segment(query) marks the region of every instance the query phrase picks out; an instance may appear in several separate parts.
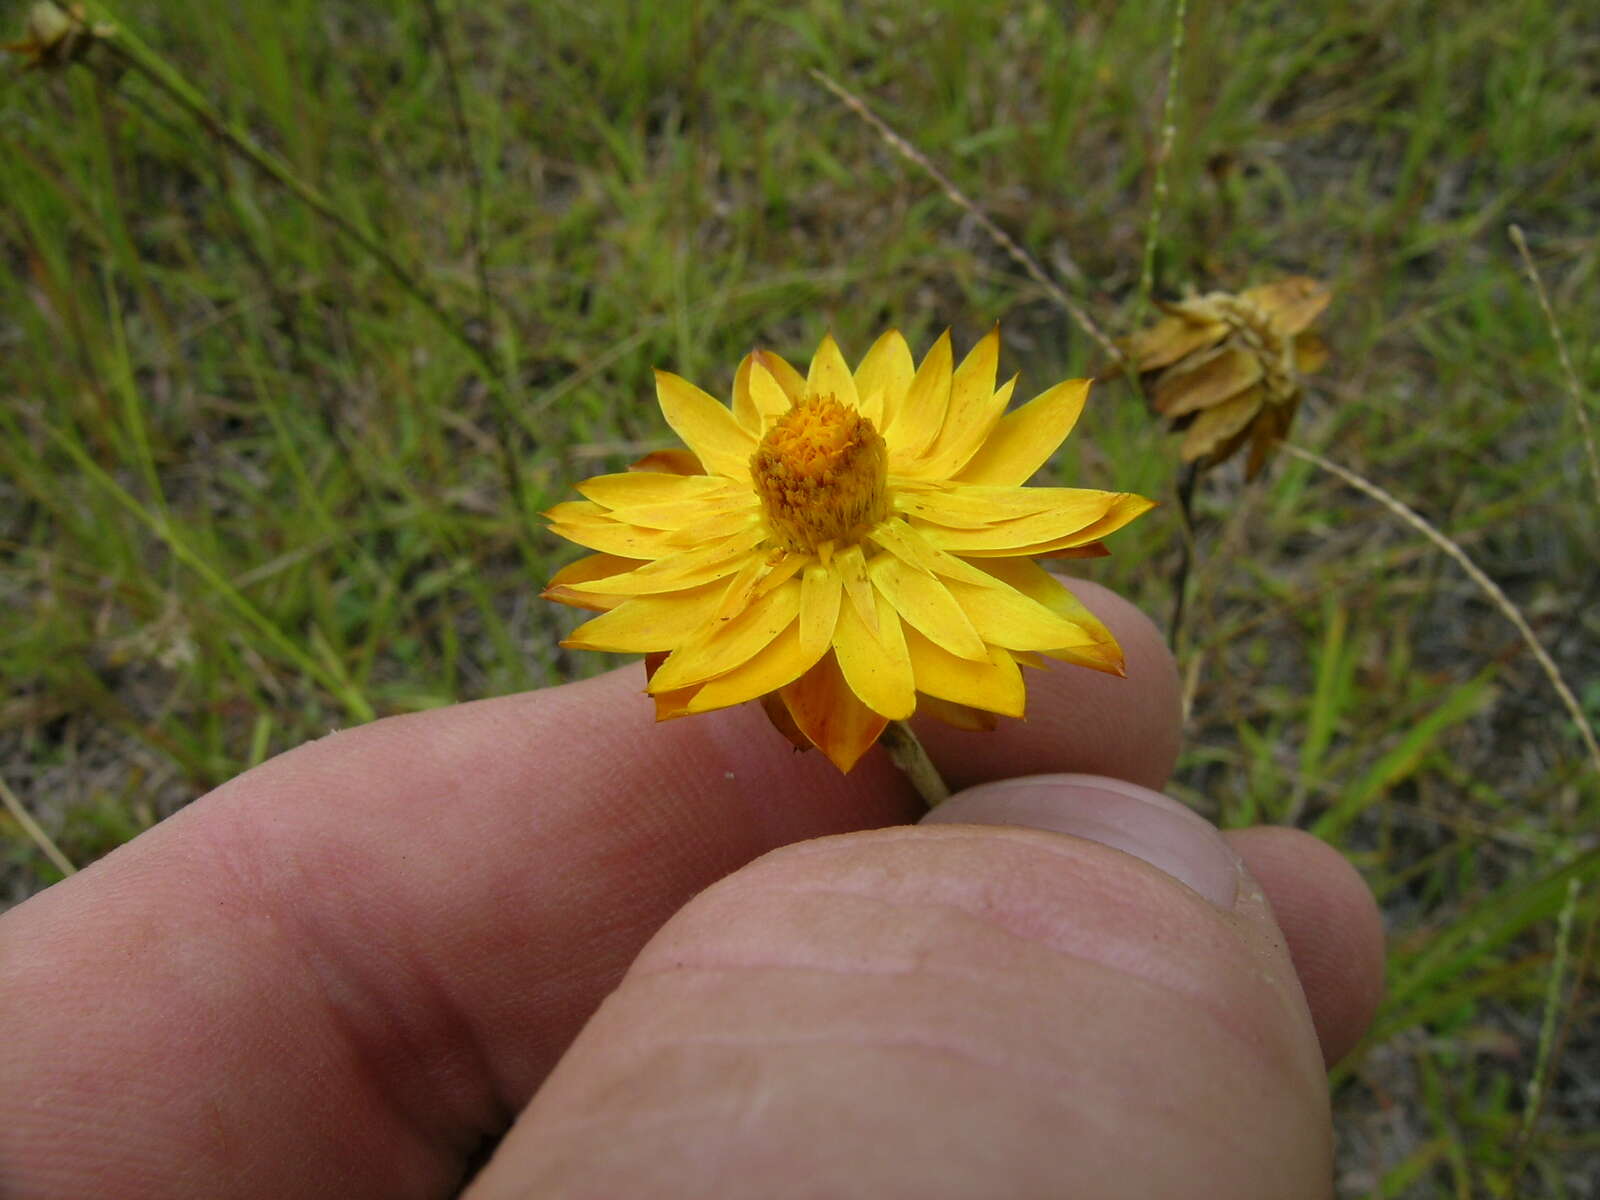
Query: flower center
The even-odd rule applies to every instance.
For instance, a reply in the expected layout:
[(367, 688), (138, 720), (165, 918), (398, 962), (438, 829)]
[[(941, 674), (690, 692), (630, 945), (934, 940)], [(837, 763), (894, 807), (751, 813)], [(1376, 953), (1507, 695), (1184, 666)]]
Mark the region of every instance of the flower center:
[(815, 551), (826, 542), (852, 543), (889, 514), (886, 496), (886, 450), (884, 440), (870, 421), (831, 395), (809, 396), (796, 403), (763, 437), (750, 462), (754, 485), (770, 527), (788, 550)]

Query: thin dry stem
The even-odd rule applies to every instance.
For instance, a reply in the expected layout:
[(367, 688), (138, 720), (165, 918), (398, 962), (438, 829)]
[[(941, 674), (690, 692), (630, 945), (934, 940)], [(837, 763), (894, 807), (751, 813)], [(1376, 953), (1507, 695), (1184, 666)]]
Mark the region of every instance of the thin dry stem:
[(949, 797), (950, 792), (919, 740), (908, 724), (901, 721), (890, 721), (879, 739), (897, 767), (908, 779), (928, 807), (932, 809)]
[(77, 869), (24, 807), (3, 779), (0, 779), (0, 802), (21, 827), (39, 850), (64, 875), (73, 875)]
[(1151, 299), (1154, 283), (1154, 261), (1161, 220), (1168, 194), (1167, 168), (1176, 134), (1175, 110), (1184, 42), (1187, 0), (1176, 0), (1174, 7), (1166, 93), (1163, 105), (1161, 140), (1157, 154), (1152, 206), (1148, 222), (1142, 262), (1136, 316), (1142, 316)]
[[(973, 218), (989, 237), (1040, 286), (1053, 301), (1119, 364), (1125, 364), (1125, 356), (1088, 313), (1069, 296), (1037, 260), (998, 225), (923, 153), (876, 114), (863, 100), (825, 72), (814, 68), (809, 73), (853, 112), (874, 129), (894, 151), (928, 175), (951, 201)], [(1083, 271), (1064, 253), (1059, 260), (1065, 273), (1076, 281), (1084, 280)]]
[(1586, 451), (1588, 466), (1597, 501), (1600, 501), (1600, 456), (1593, 427), (1590, 423), (1582, 388), (1570, 358), (1567, 346), (1540, 275), (1537, 270), (1522, 230), (1517, 224), (1508, 226), (1509, 236), (1517, 248), (1546, 320), (1556, 347), (1559, 361), (1568, 386), (1571, 403), (1578, 420)]
[(1556, 692), (1583, 741), (1598, 781), (1600, 777), (1600, 744), (1581, 706), (1557, 665), (1545, 649), (1518, 607), (1488, 575), (1484, 573), (1458, 544), (1419, 514), (1376, 483), (1303, 447), (1283, 441), (1280, 449), (1335, 476), (1377, 501), (1425, 536), (1455, 561), (1488, 597), (1520, 634)]

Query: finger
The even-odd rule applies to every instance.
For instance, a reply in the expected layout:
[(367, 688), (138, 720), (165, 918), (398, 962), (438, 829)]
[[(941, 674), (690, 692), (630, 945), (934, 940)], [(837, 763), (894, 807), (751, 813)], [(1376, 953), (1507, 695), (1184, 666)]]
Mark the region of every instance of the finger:
[(469, 1193), (473, 1200), (554, 1195), (743, 1195), (756, 1179), (764, 1196), (854, 1195), (929, 1198), (980, 1195), (1314, 1197), (1330, 1192), (1331, 1137), (1321, 1050), (1284, 941), (1259, 884), (1214, 829), (1173, 801), (1110, 781), (1053, 778), (993, 785), (957, 797), (918, 827), (848, 835), (779, 850), (702, 893), (657, 935), (582, 1033)]
[[(301, 747), (230, 783), (96, 865), (0, 918), (0, 1159), (15, 1194), (426, 1195), (450, 1189), (479, 1140), (506, 1125), (649, 935), (696, 891), (768, 850), (798, 839), (907, 820), (918, 806), (878, 750), (846, 778), (815, 754), (795, 755), (755, 706), (656, 726), (636, 667), (576, 685), (375, 723)], [(1159, 784), (1177, 746), (1176, 681), (1159, 636), (1141, 615), (1103, 589), (1082, 585), (1081, 594), (1122, 640), (1131, 666), (1126, 682), (1071, 668), (1033, 675), (1030, 717), (985, 741), (928, 730), (931, 751), (958, 779), (1011, 773), (1007, 757), (1064, 770), (1116, 771)], [(1132, 754), (1110, 743), (1120, 738), (1149, 747)]]
[(1374, 1018), (1383, 991), (1384, 936), (1380, 913), (1368, 887), (1347, 860), (1329, 845), (1304, 832), (1279, 827), (1233, 831), (1225, 835), (1263, 888), (1279, 924), (1307, 1000), (1327, 1065), (1337, 1062), (1359, 1042)]

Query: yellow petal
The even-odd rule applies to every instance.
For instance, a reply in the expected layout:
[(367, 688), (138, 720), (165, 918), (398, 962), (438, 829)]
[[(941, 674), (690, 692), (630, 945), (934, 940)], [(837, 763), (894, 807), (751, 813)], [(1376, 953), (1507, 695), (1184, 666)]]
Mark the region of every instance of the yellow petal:
[(877, 606), (872, 587), (866, 571), (865, 557), (861, 546), (857, 543), (834, 553), (833, 564), (856, 613), (868, 629), (875, 631), (877, 618)]
[(817, 649), (819, 653), (829, 647), (836, 626), (843, 593), (840, 577), (833, 569), (814, 562), (806, 566), (803, 574), (799, 622), (801, 642), (809, 648)]
[(1064, 496), (1054, 508), (976, 528), (953, 528), (943, 524), (923, 524), (916, 527), (931, 544), (957, 555), (968, 555), (986, 552), (1011, 551), (1015, 548), (1070, 536), (1095, 524), (1114, 506), (1121, 494), (1087, 489), (1049, 489), (1070, 495)]
[(947, 329), (930, 349), (909, 385), (903, 404), (894, 414), (883, 434), (888, 447), (891, 472), (901, 471), (904, 465), (923, 455), (934, 442), (943, 426), (949, 403), (953, 371), (950, 333)]
[(944, 583), (928, 573), (909, 566), (893, 554), (881, 553), (869, 563), (868, 570), (874, 584), (906, 622), (947, 651), (962, 658), (983, 662), (988, 660), (988, 649)]
[(979, 588), (951, 580), (949, 589), (983, 639), (990, 644), (1009, 650), (1046, 650), (1088, 643), (1092, 640), (1089, 634), (1071, 621), (1052, 612), (1047, 607), (1011, 588)]
[(958, 486), (952, 488), (905, 490), (896, 499), (896, 508), (910, 518), (952, 529), (982, 529), (1001, 526), (1024, 519), (1056, 515), (1067, 521), (1079, 517), (1079, 527), (1099, 518), (1120, 494), (1093, 489), (1054, 487)]
[(858, 698), (845, 680), (834, 655), (829, 654), (798, 680), (784, 688), (780, 694), (797, 727), (842, 772), (849, 772), (864, 753), (878, 740), (887, 724), (887, 719), (873, 711)]
[(758, 350), (755, 357), (768, 371), (779, 384), (792, 403), (804, 399), (806, 384), (804, 377), (783, 357), (771, 351)]
[(1012, 717), (1022, 717), (1025, 708), (1026, 690), (1019, 668), (1008, 652), (997, 649), (978, 662), (951, 654), (912, 628), (906, 630), (906, 641), (917, 690), (928, 695)]
[(852, 410), (859, 408), (857, 390), (853, 375), (831, 334), (825, 334), (812, 360), (807, 381), (807, 392), (813, 396), (833, 396), (839, 403)]
[(757, 590), (758, 596), (779, 586), (802, 572), (807, 565), (815, 561), (812, 555), (806, 552), (781, 551), (777, 559), (768, 558), (768, 570), (759, 583)]
[[(760, 500), (749, 490), (719, 477), (698, 477), (716, 479), (726, 485), (724, 491), (704, 497), (670, 502), (631, 505), (611, 510), (610, 515), (615, 521), (647, 528), (667, 530), (684, 530), (711, 525), (713, 529), (725, 526), (736, 528), (749, 524), (760, 512)], [(669, 476), (655, 476), (655, 478), (681, 478)]]
[[(907, 472), (919, 478), (947, 478), (956, 466), (963, 465), (1003, 413), (1009, 395), (996, 407), (995, 381), (1000, 345), (999, 331), (996, 327), (974, 346), (953, 374), (948, 405), (936, 437), (915, 462), (906, 464)], [(960, 463), (946, 465), (959, 457)]]
[(1259, 382), (1263, 375), (1262, 363), (1257, 355), (1241, 347), (1228, 346), (1193, 364), (1185, 362), (1162, 375), (1154, 385), (1152, 396), (1155, 409), (1170, 419), (1217, 405)]
[(987, 334), (976, 343), (953, 373), (951, 399), (951, 412), (981, 402), (994, 393), (1001, 342), (1000, 330), (997, 323)]
[(1074, 625), (1087, 637), (1072, 645), (1043, 649), (1042, 654), (1113, 674), (1123, 675), (1123, 653), (1113, 634), (1059, 579), (1032, 561), (1023, 558), (985, 561), (984, 569), (1000, 580)]
[(677, 375), (657, 370), (656, 375), (657, 393), (662, 413), (670, 426), (711, 472), (745, 482), (749, 482), (749, 459), (756, 449), (757, 438), (736, 421), (731, 411), (703, 390)]
[(886, 429), (902, 404), (915, 374), (915, 364), (908, 345), (898, 330), (890, 330), (879, 337), (857, 368), (855, 378), (860, 410), (880, 431)]
[(641, 560), (603, 554), (590, 554), (570, 563), (558, 570), (551, 580), (549, 587), (576, 585), (586, 585), (636, 569), (643, 564)]
[(679, 645), (655, 674), (648, 689), (652, 692), (671, 690), (711, 679), (744, 664), (770, 644), (799, 615), (800, 581), (791, 581), (756, 599), (742, 612), (726, 620), (710, 623), (703, 621), (701, 630), (692, 639)]
[(700, 684), (649, 696), (655, 708), (654, 716), (657, 723), (690, 715), (690, 704), (700, 690)]
[(704, 475), (685, 476), (673, 474), (631, 471), (592, 477), (576, 485), (576, 490), (588, 499), (608, 509), (614, 509), (636, 505), (680, 502), (687, 500), (705, 500), (724, 495), (750, 492), (720, 477)]
[(724, 585), (718, 581), (667, 596), (647, 596), (632, 598), (612, 610), (581, 625), (560, 643), (563, 647), (623, 653), (641, 653), (673, 649), (699, 634), (713, 615), (724, 591)]
[[(945, 433), (929, 455), (914, 468), (921, 479), (947, 481), (956, 476), (982, 446), (1003, 416), (1015, 389), (1018, 377), (1014, 376), (989, 396), (974, 405), (958, 418), (954, 414), (947, 420)], [(953, 392), (952, 409), (956, 406)]]
[(827, 647), (820, 650), (802, 645), (798, 622), (792, 622), (772, 643), (743, 665), (709, 681), (697, 692), (686, 708), (691, 713), (703, 712), (745, 702), (776, 691), (797, 679), (817, 662)]
[(906, 562), (909, 566), (948, 578), (957, 579), (979, 586), (989, 585), (992, 579), (978, 568), (963, 561), (934, 546), (914, 528), (901, 519), (890, 519), (873, 528), (871, 539), (879, 546)]
[(1155, 502), (1144, 497), (1128, 493), (1117, 493), (1112, 505), (1100, 519), (1077, 531), (1052, 540), (1005, 548), (968, 550), (961, 552), (976, 564), (986, 567), (997, 557), (1035, 557), (1054, 554), (1062, 550), (1089, 546), (1130, 522), (1155, 506)]
[(543, 514), (550, 521), (552, 531), (568, 540), (597, 551), (624, 557), (647, 559), (659, 558), (681, 548), (673, 539), (678, 535), (674, 532), (645, 528), (614, 520), (607, 511), (587, 501), (573, 501), (560, 504)]
[(754, 357), (753, 353), (745, 355), (736, 369), (732, 391), (732, 412), (739, 425), (759, 438), (765, 429), (760, 412), (751, 396), (750, 379)]
[(724, 594), (712, 619), (712, 626), (721, 626), (746, 610), (754, 600), (759, 585), (772, 568), (763, 554), (749, 555), (733, 577), (725, 585)]
[(750, 552), (766, 538), (765, 530), (755, 524), (731, 536), (718, 539), (640, 565), (630, 572), (617, 574), (583, 585), (586, 591), (602, 594), (637, 595), (682, 590), (726, 577), (739, 569)]
[(713, 620), (722, 621), (730, 619), (761, 597), (781, 586), (796, 575), (810, 559), (810, 555), (779, 551), (775, 553), (769, 550), (750, 557), (734, 578), (729, 581), (723, 600)]
[(643, 564), (639, 560), (604, 554), (590, 554), (560, 569), (541, 593), (541, 597), (576, 607), (605, 612), (621, 603), (622, 597), (597, 594), (590, 590), (593, 584), (630, 572)]
[(759, 351), (754, 356), (749, 381), (751, 402), (757, 411), (761, 430), (765, 431), (789, 410), (794, 402), (784, 383), (773, 373), (771, 367), (781, 360), (767, 352)]
[(839, 667), (851, 689), (870, 709), (891, 720), (901, 720), (909, 717), (915, 709), (915, 686), (902, 623), (885, 597), (878, 595), (877, 634), (869, 630), (852, 605), (842, 605), (834, 637), (834, 649)]
[(1004, 416), (956, 478), (963, 483), (1013, 486), (1023, 484), (1045, 463), (1071, 431), (1081, 413), (1089, 391), (1090, 380), (1064, 380), (1016, 410)]
[(1113, 641), (1109, 644), (1093, 643), (1077, 646), (1056, 648), (1040, 652), (1050, 658), (1089, 669), (1122, 677), (1126, 675), (1124, 655), (1119, 645)]

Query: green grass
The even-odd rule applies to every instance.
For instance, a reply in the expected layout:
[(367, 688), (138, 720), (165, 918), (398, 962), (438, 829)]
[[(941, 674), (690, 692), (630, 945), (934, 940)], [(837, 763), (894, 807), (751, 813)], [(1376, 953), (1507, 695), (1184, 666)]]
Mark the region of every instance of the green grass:
[[(342, 724), (555, 682), (604, 665), (554, 647), (570, 618), (534, 594), (567, 552), (539, 533), (535, 515), (581, 478), (668, 443), (647, 380), (658, 363), (719, 389), (753, 342), (802, 356), (829, 327), (853, 353), (888, 322), (922, 345), (948, 324), (962, 346), (1000, 319), (1008, 365), (1035, 386), (1098, 365), (1094, 346), (966, 217), (806, 75), (818, 66), (863, 95), (1045, 264), (1076, 263), (1088, 283), (1062, 282), (1110, 330), (1125, 333), (1137, 300), (1169, 53), (1167, 5), (867, 5), (678, 5), (486, 3), (443, 7), (484, 192), (491, 322), (481, 327), (467, 156), (452, 119), (446, 63), (423, 6), (299, 0), (233, 9), (194, 0), (129, 0), (114, 15), (218, 112), (395, 256), (465, 337), (485, 343), (492, 370), (351, 239), (216, 140), (139, 73), (3, 73), (0, 91), (0, 614), (0, 755), (6, 778), (76, 862), (91, 860), (238, 770)], [(1156, 270), (1157, 296), (1310, 272), (1338, 288), (1323, 326), (1334, 351), (1295, 437), (1380, 483), (1447, 530), (1510, 593), (1600, 718), (1600, 520), (1548, 328), (1505, 232), (1525, 228), (1589, 397), (1598, 385), (1600, 30), (1574, 6), (1531, 0), (1295, 3), (1191, 4)], [(1223, 824), (1292, 821), (1331, 839), (1361, 867), (1383, 901), (1392, 934), (1391, 992), (1370, 1040), (1336, 1078), (1343, 1196), (1509, 1195), (1524, 1151), (1523, 1195), (1586, 1195), (1600, 1151), (1583, 1098), (1596, 1087), (1594, 988), (1556, 1011), (1570, 1029), (1525, 1148), (1519, 1146), (1567, 880), (1579, 879), (1575, 942), (1600, 913), (1599, 794), (1571, 723), (1511, 628), (1447, 559), (1359, 493), (1283, 457), (1257, 485), (1215, 471), (1198, 493), (1201, 549), (1182, 660), (1193, 686), (1188, 749), (1174, 790)], [(1056, 472), (1080, 484), (1171, 494), (1176, 449), (1122, 384), (1101, 387)], [(1091, 573), (1165, 615), (1180, 541), (1174, 504), (1135, 526)], [(0, 815), (7, 900), (56, 877), (16, 826)]]

